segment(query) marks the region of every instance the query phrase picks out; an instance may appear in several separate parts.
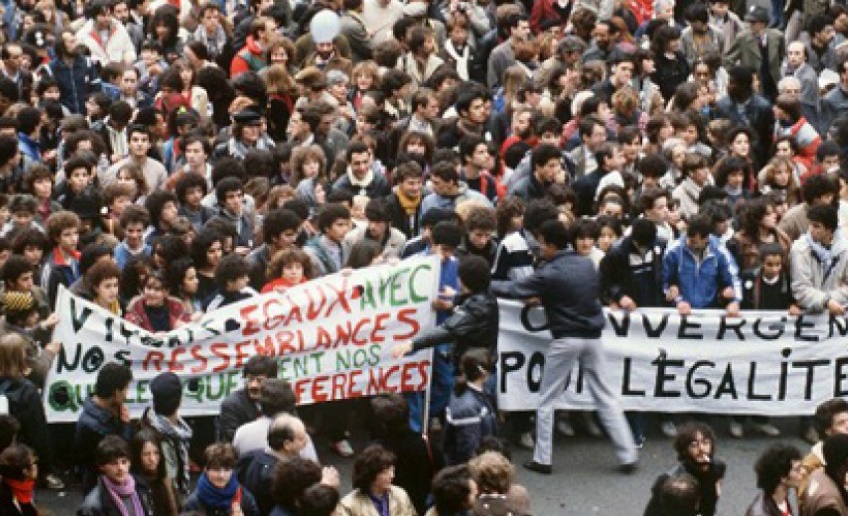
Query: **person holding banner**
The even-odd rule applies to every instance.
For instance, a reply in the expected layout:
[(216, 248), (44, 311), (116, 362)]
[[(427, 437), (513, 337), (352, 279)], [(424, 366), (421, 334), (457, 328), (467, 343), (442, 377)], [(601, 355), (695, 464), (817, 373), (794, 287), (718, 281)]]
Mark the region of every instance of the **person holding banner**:
[(678, 313), (682, 315), (689, 315), (693, 309), (714, 308), (726, 303), (727, 316), (739, 316), (742, 291), (738, 276), (738, 268), (731, 254), (712, 233), (713, 227), (712, 221), (706, 215), (696, 215), (691, 218), (685, 234), (676, 241), (670, 243), (663, 259), (663, 288), (667, 300), (677, 307)]
[[(460, 288), (458, 276), (458, 261), (454, 253), (462, 239), (462, 229), (454, 222), (442, 221), (435, 225), (431, 233), (431, 246), (423, 254), (432, 254), (440, 256), (441, 262), (439, 285), (439, 297), (433, 301), (433, 307), (436, 312), (436, 323), (441, 324), (449, 317), (454, 306), (455, 291)], [(448, 402), (455, 372), (453, 362), (449, 357), (447, 345), (443, 342), (435, 345), (432, 382), (431, 383), (429, 417), (435, 418), (441, 414)], [(423, 413), (425, 404), (421, 393), (408, 393), (407, 400), (410, 411), (410, 426), (413, 431), (420, 432), (424, 426), (423, 423), (428, 415)], [(396, 351), (401, 356), (413, 348), (408, 345), (405, 351)]]
[(489, 291), (491, 280), (488, 262), (483, 257), (471, 255), (460, 260), (458, 270), (460, 294), (456, 301), (457, 305), (452, 314), (436, 327), (423, 331), (412, 341), (399, 343), (391, 351), (392, 357), (398, 359), (407, 354), (444, 343), (452, 343), (451, 356), (455, 371), (462, 370), (461, 361), (466, 352), (472, 349), (482, 348), (494, 354), (497, 348), (498, 326), (499, 314), (497, 300)]
[(562, 393), (577, 362), (582, 365), (588, 389), (595, 401), (600, 420), (614, 444), (622, 472), (629, 473), (634, 470), (638, 461), (638, 453), (619, 402), (602, 373), (606, 367), (601, 334), (606, 321), (600, 301), (600, 281), (592, 261), (568, 250), (569, 232), (559, 220), (548, 220), (539, 227), (537, 236), (543, 257), (547, 262), (530, 276), (514, 281), (492, 281), (492, 293), (498, 296), (530, 300), (534, 298), (544, 307), (553, 339), (545, 357), (545, 370), (541, 380), (539, 405), (536, 418), (536, 443), (533, 460), (523, 464), (528, 469), (543, 474), (552, 474), (552, 452), (555, 401)]
[(835, 316), (845, 315), (848, 302), (848, 243), (842, 230), (838, 228), (838, 217), (837, 208), (831, 205), (816, 205), (809, 208), (807, 215), (809, 222), (809, 231), (795, 241), (792, 247), (790, 257), (792, 285), (792, 293), (802, 309), (808, 312), (819, 313), (825, 311)]
[(130, 322), (152, 333), (166, 333), (190, 321), (190, 316), (185, 309), (183, 303), (179, 300), (168, 295), (168, 284), (162, 271), (150, 271), (148, 275), (144, 277), (141, 286), (144, 295), (135, 298), (129, 303), (124, 318)]

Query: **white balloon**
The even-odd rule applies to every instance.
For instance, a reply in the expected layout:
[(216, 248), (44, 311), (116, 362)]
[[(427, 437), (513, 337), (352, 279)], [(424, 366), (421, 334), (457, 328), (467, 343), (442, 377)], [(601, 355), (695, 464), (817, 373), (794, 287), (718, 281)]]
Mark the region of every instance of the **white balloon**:
[(340, 33), (340, 19), (337, 14), (330, 10), (323, 10), (316, 14), (310, 22), (310, 31), (312, 39), (316, 43), (332, 42), (335, 37)]

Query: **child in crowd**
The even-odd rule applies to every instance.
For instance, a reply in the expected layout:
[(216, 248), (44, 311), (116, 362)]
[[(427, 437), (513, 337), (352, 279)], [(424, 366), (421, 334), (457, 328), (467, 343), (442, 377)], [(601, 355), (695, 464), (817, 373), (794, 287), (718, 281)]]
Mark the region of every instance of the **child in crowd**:
[(742, 309), (759, 310), (774, 310), (787, 311), (792, 315), (798, 315), (803, 312), (796, 303), (792, 293), (786, 254), (782, 246), (777, 243), (767, 243), (760, 246), (760, 256), (761, 266), (755, 269), (744, 271), (740, 274), (743, 290)]
[(312, 263), (308, 255), (302, 250), (295, 248), (291, 248), (279, 252), (273, 257), (268, 270), (268, 278), (272, 278), (261, 290), (262, 293), (272, 292), (283, 293), (289, 288), (304, 283), (313, 277)]

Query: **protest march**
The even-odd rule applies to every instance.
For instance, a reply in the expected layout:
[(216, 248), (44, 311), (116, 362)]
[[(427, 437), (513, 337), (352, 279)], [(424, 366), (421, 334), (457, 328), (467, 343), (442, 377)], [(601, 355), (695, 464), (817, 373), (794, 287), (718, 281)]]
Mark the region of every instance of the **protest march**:
[[(575, 514), (569, 494), (594, 496), (594, 513), (621, 513), (592, 481), (589, 465), (562, 452), (588, 449), (586, 438), (610, 443), (609, 456), (590, 457), (618, 475), (645, 480), (639, 493), (627, 491), (627, 511), (648, 515), (848, 516), (848, 75), (848, 2), (835, 0), (4, 0), (0, 2), (0, 516), (38, 515), (437, 516)], [(737, 456), (717, 453), (719, 439), (756, 453), (740, 470)], [(550, 509), (546, 478), (558, 482), (559, 509)]]

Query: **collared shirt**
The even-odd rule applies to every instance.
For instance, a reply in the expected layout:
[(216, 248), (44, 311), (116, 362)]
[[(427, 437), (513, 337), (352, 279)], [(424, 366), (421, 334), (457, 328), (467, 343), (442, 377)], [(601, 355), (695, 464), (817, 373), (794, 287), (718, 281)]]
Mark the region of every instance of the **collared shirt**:
[(380, 516), (390, 516), (389, 500), (388, 493), (384, 493), (382, 497), (378, 498), (368, 493), (368, 497), (372, 502), (374, 504), (375, 508)]

